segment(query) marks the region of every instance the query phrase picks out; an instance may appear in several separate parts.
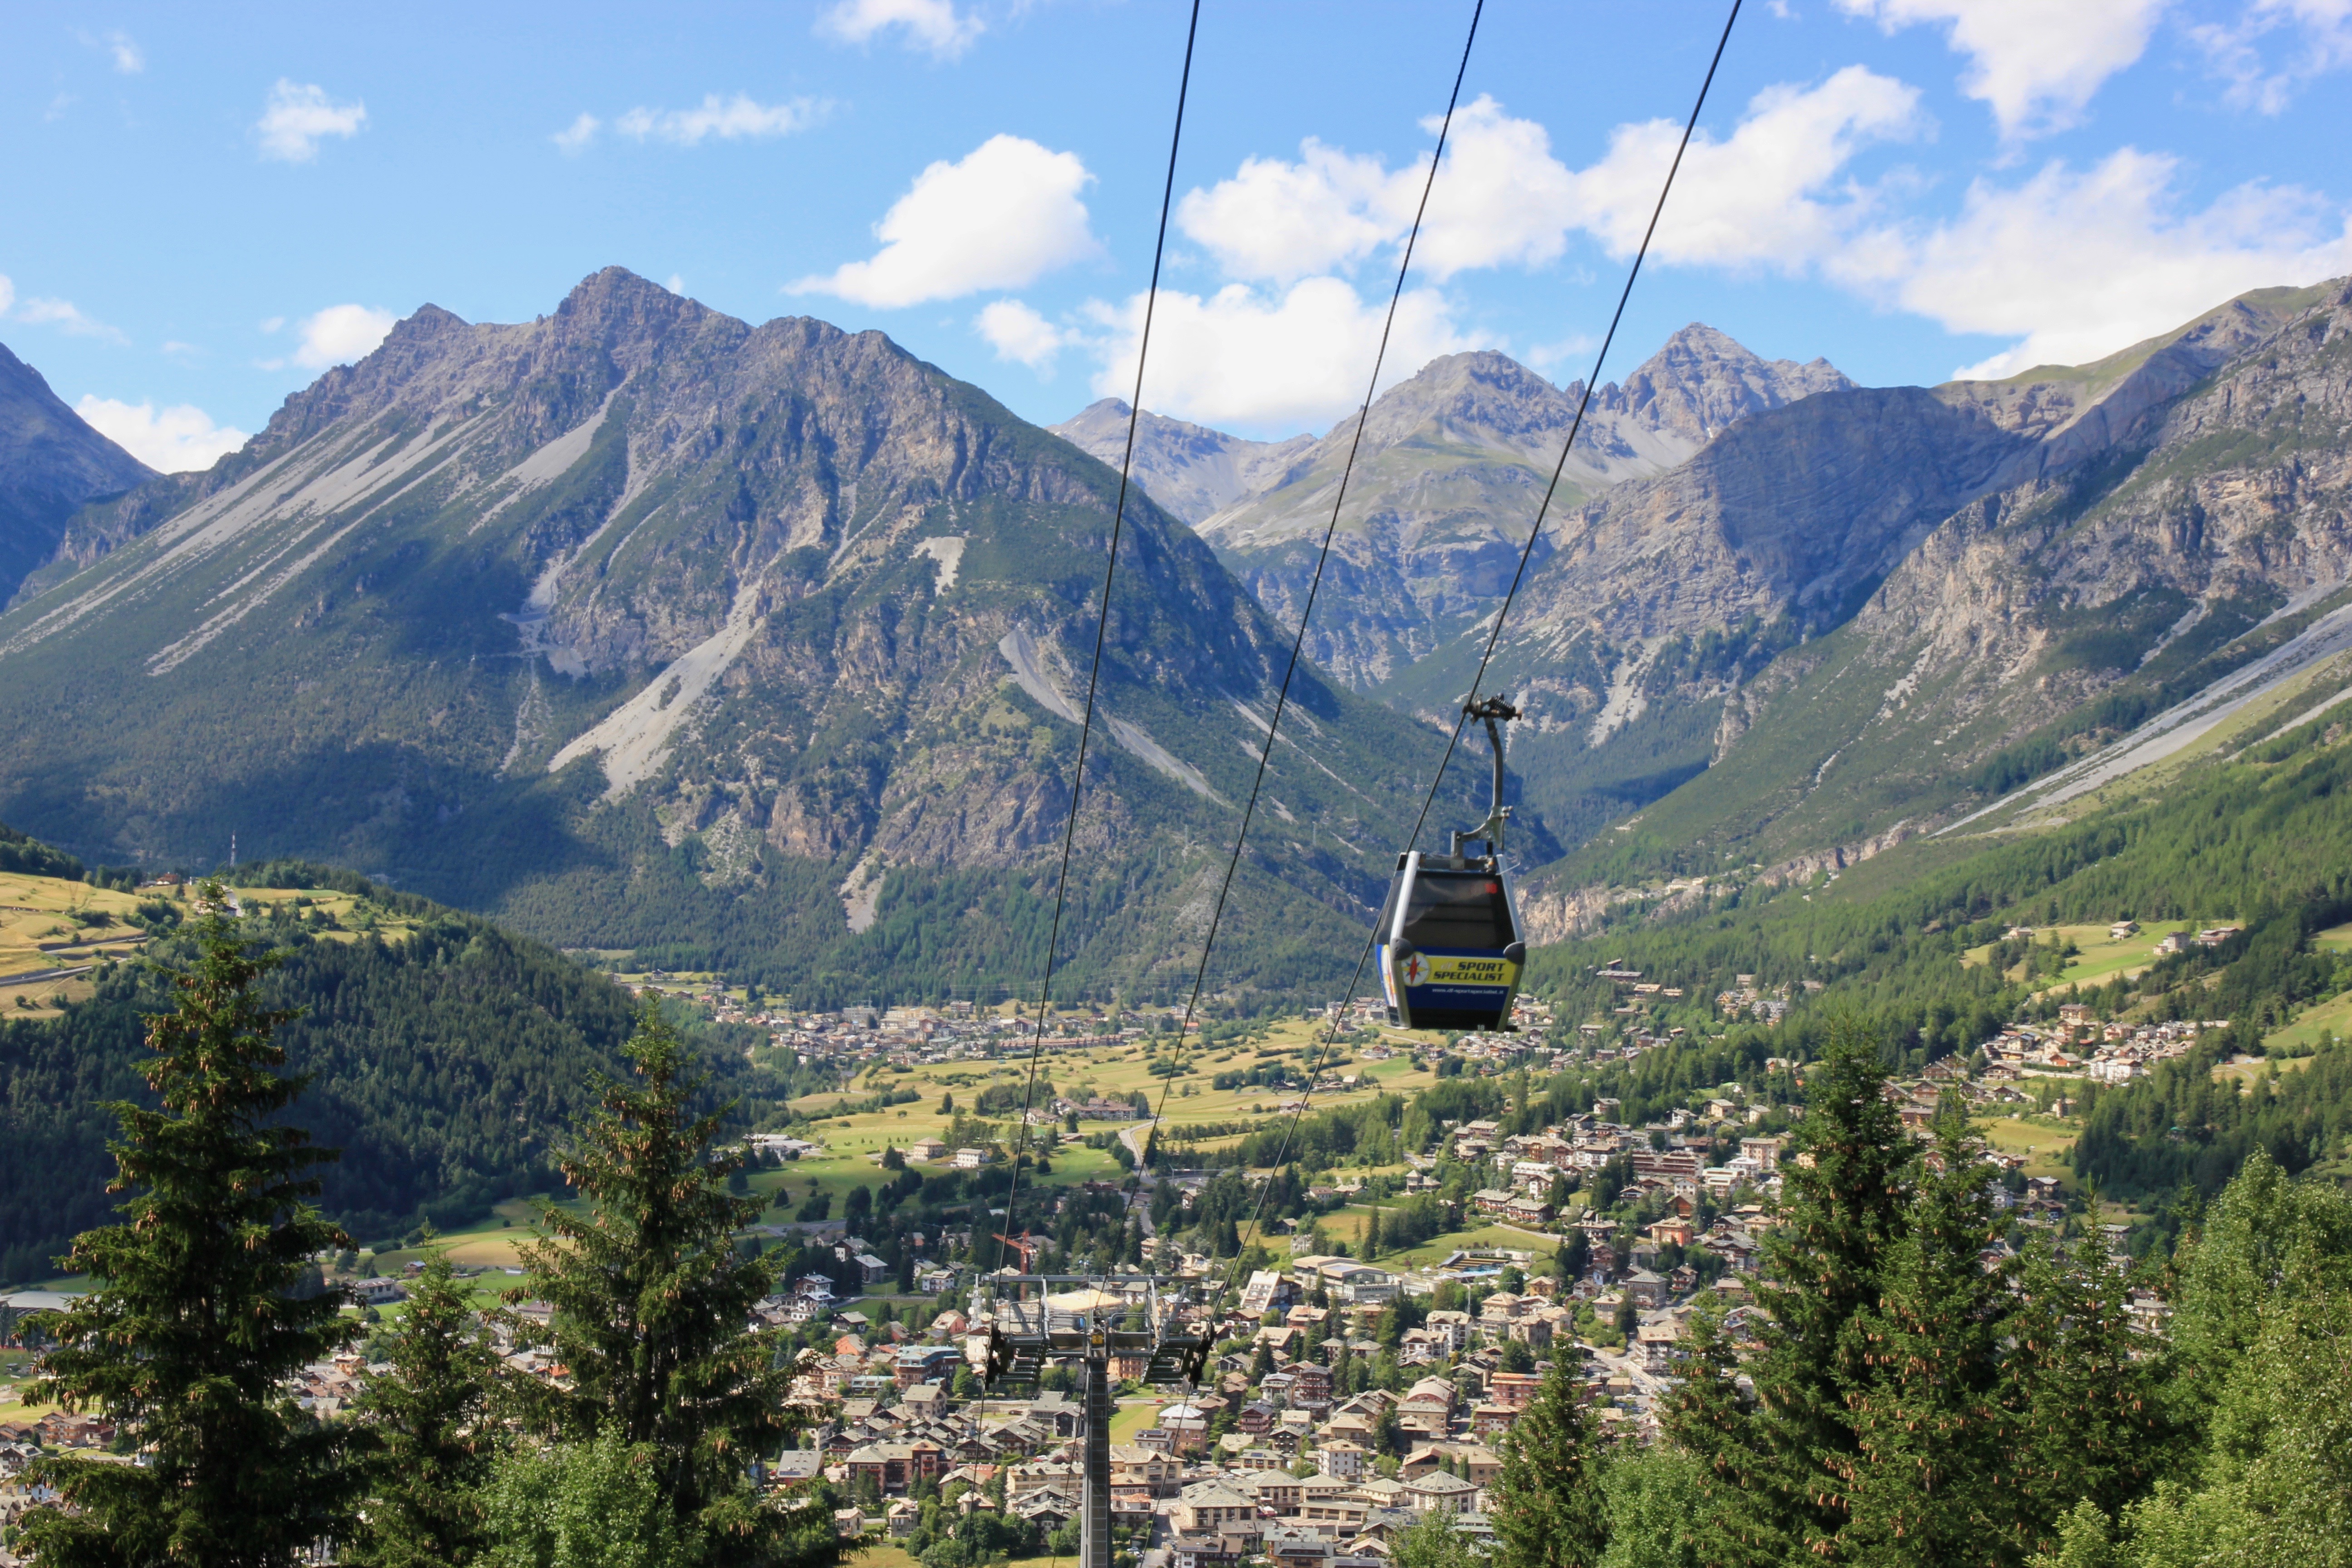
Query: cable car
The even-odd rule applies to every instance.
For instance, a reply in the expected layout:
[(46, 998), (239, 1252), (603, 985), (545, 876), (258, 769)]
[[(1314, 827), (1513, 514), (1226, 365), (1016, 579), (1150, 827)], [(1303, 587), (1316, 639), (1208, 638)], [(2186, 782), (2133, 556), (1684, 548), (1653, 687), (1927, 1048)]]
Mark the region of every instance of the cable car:
[[(1483, 721), (1494, 750), (1492, 804), (1486, 820), (1473, 830), (1452, 832), (1450, 852), (1442, 856), (1412, 851), (1401, 854), (1377, 926), (1378, 963), (1391, 1021), (1410, 1028), (1507, 1032), (1527, 957), (1522, 927), (1501, 861), (1504, 828), (1511, 809), (1503, 804), (1504, 754), (1497, 721), (1517, 719), (1518, 712), (1500, 698), (1491, 698), (1465, 708), (1466, 714)], [(1482, 841), (1486, 854), (1468, 855), (1466, 846)]]

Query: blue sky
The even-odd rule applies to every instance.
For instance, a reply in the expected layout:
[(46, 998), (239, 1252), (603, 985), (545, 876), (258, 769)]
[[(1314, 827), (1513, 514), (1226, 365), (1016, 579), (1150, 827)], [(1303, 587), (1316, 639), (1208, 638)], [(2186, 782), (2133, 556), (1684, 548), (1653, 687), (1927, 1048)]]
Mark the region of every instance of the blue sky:
[[(891, 337), (1043, 423), (1128, 384), (1172, 112), (1185, 11), (1161, 0), (838, 0), (787, 5), (171, 7), (17, 3), (0, 17), (0, 154), (10, 175), (0, 234), (0, 336), (99, 425), (159, 466), (204, 465), (328, 365), (363, 354), (393, 319), (429, 300), (474, 321), (529, 319), (600, 266), (619, 263), (748, 321), (802, 312)], [(2096, 358), (2250, 288), (2352, 273), (2343, 148), (2352, 144), (2352, 0), (1748, 0), (1609, 375), (1622, 375), (1683, 322), (1705, 320), (1769, 356), (1826, 357), (1864, 383), (1926, 382)], [(1147, 405), (1258, 437), (1326, 427), (1358, 398), (1402, 234), (1470, 15), (1468, 4), (1210, 0), (1204, 8)], [(1390, 364), (1391, 380), (1450, 350), (1501, 347), (1561, 381), (1582, 374), (1724, 12), (1713, 0), (1627, 5), (1492, 0)]]

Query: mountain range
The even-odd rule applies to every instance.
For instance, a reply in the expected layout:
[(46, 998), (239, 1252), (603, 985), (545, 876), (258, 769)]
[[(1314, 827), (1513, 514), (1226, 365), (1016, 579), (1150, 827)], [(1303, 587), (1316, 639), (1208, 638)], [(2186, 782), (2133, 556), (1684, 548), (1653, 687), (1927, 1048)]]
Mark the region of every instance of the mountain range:
[[(1145, 488), (1192, 524), (1268, 609), (1295, 628), (1351, 447), (1356, 457), (1307, 648), (1314, 659), (1359, 689), (1374, 690), (1493, 611), (1507, 584), (1584, 391), (1581, 382), (1559, 387), (1497, 352), (1442, 356), (1374, 401), (1359, 444), (1353, 417), (1319, 437), (1259, 445), (1149, 415), (1138, 435), (1136, 474)], [(1693, 323), (1625, 380), (1596, 392), (1554, 505), (1563, 511), (1617, 483), (1674, 468), (1743, 416), (1853, 384), (1825, 363), (1765, 362), (1717, 330)], [(1126, 440), (1126, 405), (1100, 402), (1053, 430), (1116, 466)]]
[[(29, 570), (0, 626), (0, 815), (91, 858), (208, 863), (227, 846), (341, 861), (566, 943), (717, 964), (813, 998), (1020, 987), (1039, 963), (1129, 410), (1109, 400), (1044, 431), (887, 342), (797, 318), (751, 327), (609, 268), (535, 322), (475, 325), (429, 307), (288, 402), (259, 437), (205, 473), (148, 479), (8, 537)], [(1861, 388), (1824, 362), (1767, 361), (1696, 323), (1592, 402), (1486, 685), (1522, 704), (1510, 755), (1529, 907), (1550, 936), (1707, 887), (1831, 869), (1907, 837), (2063, 818), (2066, 801), (2194, 743), (2223, 708), (2326, 698), (2344, 686), (2351, 295), (2341, 282), (2252, 293), (2103, 362), (1934, 387)], [(1254, 830), (1220, 984), (1279, 992), (1342, 974), (1482, 646), (1582, 391), (1486, 352), (1443, 357), (1382, 394), (1369, 413), (1286, 735)], [(1355, 427), (1257, 443), (1144, 412), (1137, 442), (1065, 949), (1073, 984), (1153, 992), (1187, 970)], [(1440, 812), (1475, 816), (1466, 770)]]
[[(375, 352), (295, 395), (250, 444), (205, 472), (163, 478), (75, 518), (72, 544), (0, 619), (0, 811), (91, 858), (213, 864), (229, 849), (340, 862), (574, 946), (644, 951), (682, 968), (718, 963), (808, 998), (1025, 989), (1041, 962), (1118, 476), (881, 337), (793, 318), (751, 328), (614, 268), (584, 280), (551, 315), (515, 325), (472, 324), (429, 305), (399, 323)], [(1194, 534), (1138, 491), (1127, 505), (1065, 947), (1074, 983), (1151, 988), (1189, 972), (1289, 640)], [(1300, 682), (1238, 896), (1230, 985), (1330, 977), (1439, 748), (1427, 727), (1308, 673)]]

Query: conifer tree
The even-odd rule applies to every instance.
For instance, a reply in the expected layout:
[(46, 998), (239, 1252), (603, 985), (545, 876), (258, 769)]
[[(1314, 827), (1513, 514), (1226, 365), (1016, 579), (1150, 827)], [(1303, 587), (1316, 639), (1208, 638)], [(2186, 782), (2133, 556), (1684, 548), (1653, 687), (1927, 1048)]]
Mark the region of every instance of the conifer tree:
[(138, 1466), (63, 1458), (45, 1461), (39, 1478), (58, 1489), (71, 1511), (40, 1510), (27, 1522), (37, 1561), (67, 1568), (181, 1563), (215, 1568), (275, 1568), (340, 1530), (356, 1484), (344, 1432), (319, 1424), (296, 1406), (286, 1381), (302, 1366), (331, 1356), (352, 1334), (338, 1292), (298, 1296), (296, 1286), (315, 1255), (352, 1244), (310, 1205), (320, 1187), (312, 1169), (335, 1156), (279, 1120), (306, 1080), (280, 1073), (285, 1055), (271, 1036), (294, 1015), (264, 1005), (258, 984), (279, 955), (254, 953), (226, 914), (227, 893), (210, 880), (196, 892), (196, 963), (174, 976), (175, 1010), (150, 1019), (145, 1074), (158, 1106), (113, 1105), (121, 1133), (112, 1143), (123, 1223), (82, 1234), (64, 1262), (94, 1284), (71, 1308), (31, 1325), (52, 1341), (34, 1397), (113, 1418), (146, 1456)]
[(1988, 1174), (1957, 1106), (1948, 1105), (1937, 1121), (1935, 1167), (1922, 1179), (1905, 1235), (1886, 1251), (1878, 1301), (1852, 1320), (1865, 1373), (1846, 1394), (1855, 1450), (1831, 1462), (1845, 1486), (1848, 1519), (1840, 1534), (1842, 1551), (1876, 1563), (1997, 1563), (2019, 1561), (2023, 1544), (2011, 1530), (2015, 1489), (2001, 1485), (2016, 1436), (2004, 1404), (2004, 1342), (2011, 1300), (2007, 1270), (1987, 1271), (1981, 1253), (1996, 1236)]
[(1501, 1501), (1494, 1514), (1496, 1568), (1596, 1568), (1608, 1546), (1607, 1508), (1601, 1483), (1602, 1454), (1583, 1389), (1570, 1374), (1571, 1354), (1559, 1354), (1538, 1385), (1537, 1394), (1502, 1438), (1497, 1489)]
[[(1712, 1445), (1717, 1486), (1728, 1487), (1734, 1468), (1743, 1474), (1744, 1499), (1723, 1515), (1727, 1534), (1709, 1544), (1709, 1554), (1727, 1563), (1780, 1563), (1832, 1552), (1849, 1514), (1848, 1475), (1859, 1451), (1846, 1396), (1873, 1379), (1867, 1342), (1853, 1320), (1880, 1302), (1886, 1255), (1905, 1235), (1916, 1152), (1887, 1098), (1876, 1037), (1851, 1015), (1832, 1022), (1822, 1056), (1806, 1070), (1807, 1112), (1782, 1167), (1780, 1221), (1762, 1240), (1766, 1277), (1757, 1282), (1759, 1348), (1744, 1367), (1756, 1390), (1759, 1408), (1744, 1426), (1746, 1458), (1735, 1458), (1727, 1442)], [(1723, 1393), (1706, 1394), (1706, 1422), (1722, 1421)], [(1694, 1412), (1690, 1430), (1705, 1425)]]
[(525, 1248), (526, 1281), (510, 1298), (544, 1300), (553, 1310), (548, 1326), (527, 1336), (545, 1344), (571, 1373), (569, 1386), (530, 1384), (532, 1425), (560, 1443), (609, 1438), (642, 1455), (679, 1522), (732, 1565), (790, 1563), (818, 1568), (839, 1555), (821, 1509), (764, 1507), (748, 1493), (748, 1465), (787, 1429), (780, 1413), (789, 1373), (774, 1365), (773, 1345), (747, 1328), (751, 1306), (772, 1289), (772, 1262), (738, 1254), (734, 1234), (758, 1215), (759, 1199), (729, 1195), (724, 1182), (742, 1154), (714, 1148), (728, 1108), (696, 1112), (702, 1078), (691, 1071), (687, 1045), (649, 1004), (625, 1048), (636, 1081), (609, 1083), (562, 1159), (561, 1171), (589, 1205), (584, 1217), (542, 1203), (539, 1221), (555, 1241)]
[(2129, 1270), (2088, 1250), (2066, 1256), (2044, 1240), (2027, 1247), (2013, 1275), (2018, 1293), (2005, 1327), (2010, 1342), (2002, 1396), (2012, 1436), (1996, 1476), (2008, 1497), (2007, 1534), (2028, 1548), (2048, 1552), (2059, 1542), (2066, 1518), (2084, 1500), (2102, 1512), (2115, 1511), (2179, 1464), (2185, 1438), (2165, 1391), (2178, 1382), (2177, 1358), (2139, 1331), (2126, 1307)]
[(1660, 1401), (1661, 1427), (1673, 1445), (1697, 1462), (1696, 1484), (1702, 1508), (1691, 1523), (1692, 1533), (1706, 1544), (1708, 1562), (1725, 1566), (1776, 1562), (1781, 1521), (1761, 1479), (1761, 1437), (1755, 1430), (1756, 1419), (1738, 1393), (1740, 1363), (1719, 1310), (1704, 1307), (1691, 1315), (1680, 1384)]
[(498, 1393), (502, 1367), (488, 1327), (458, 1288), (446, 1249), (434, 1247), (428, 1233), (425, 1272), (413, 1282), (405, 1315), (390, 1337), (389, 1371), (369, 1380), (352, 1412), (373, 1443), (368, 1458), (374, 1483), (347, 1561), (370, 1568), (465, 1568), (488, 1548), (483, 1492), (503, 1444)]

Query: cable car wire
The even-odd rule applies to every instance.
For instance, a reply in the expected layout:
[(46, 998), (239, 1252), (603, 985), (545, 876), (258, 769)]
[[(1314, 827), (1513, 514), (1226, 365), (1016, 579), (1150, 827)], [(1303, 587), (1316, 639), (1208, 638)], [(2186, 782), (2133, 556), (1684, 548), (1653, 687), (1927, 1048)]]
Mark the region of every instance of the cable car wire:
[[(1302, 658), (1303, 643), (1318, 595), (1350, 477), (1375, 395), (1412, 256), (1444, 151), (1485, 2), (1476, 2), (1424, 185), (1404, 247), (1364, 397), (1293, 642), (1234, 843), (1214, 905), (1176, 1041), (1176, 1059), (1181, 1063), (1187, 1031), (1192, 1027), (1203, 985), (1205, 973), (1251, 826), (1295, 677)], [(1154, 1113), (1152, 1140), (1175, 1075), (1164, 1079), (1159, 1110)]]
[(1016, 1217), (1018, 1190), (1028, 1131), (1027, 1119), (1035, 1087), (1068, 880), (1074, 835), (1082, 796), (1084, 770), (1088, 751), (1107, 633), (1108, 607), (1123, 531), (1124, 510), (1131, 482), (1133, 453), (1140, 414), (1143, 380), (1161, 270), (1200, 10), (1200, 0), (1192, 0), (1145, 313), (1139, 341), (1136, 383), (1120, 470), (1120, 480), (1102, 588), (1069, 806), (1063, 837), (1045, 963), (1038, 999), (1034, 1034), (1003, 1230), (999, 1232), (998, 1266), (1001, 1269)]
[[(1727, 19), (1605, 334), (1578, 404), (1577, 410), (1471, 684), (1407, 844), (1408, 853), (1418, 843), (1492, 659), (1546, 520), (1627, 305), (1740, 11), (1742, 0), (1733, 0)], [(1339, 1008), (1311, 1067), (1306, 1090), (1295, 1107), (1269, 1173), (1278, 1173), (1329, 1047), (1346, 1016), (1379, 934), (1377, 929), (1368, 935)], [(1251, 1224), (1251, 1235), (1260, 1234), (1265, 1202), (1274, 1185), (1273, 1174), (1263, 1184)], [(1224, 1289), (1230, 1290), (1246, 1241), (1238, 1248)]]

